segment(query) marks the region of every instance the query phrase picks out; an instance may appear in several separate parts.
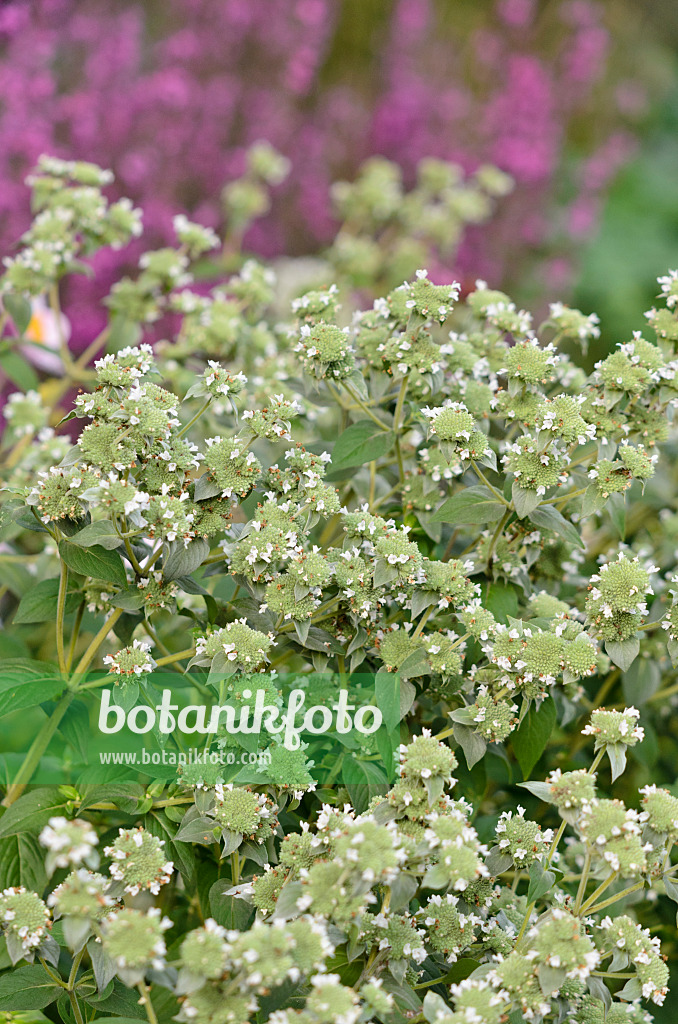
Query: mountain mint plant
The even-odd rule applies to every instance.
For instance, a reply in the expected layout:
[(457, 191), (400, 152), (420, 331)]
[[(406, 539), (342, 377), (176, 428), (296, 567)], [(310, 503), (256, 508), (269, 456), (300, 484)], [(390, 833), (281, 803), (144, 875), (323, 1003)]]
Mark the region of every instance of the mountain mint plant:
[[(30, 179), (36, 220), (8, 258), (1, 281), (3, 350), (12, 354), (4, 414), (0, 580), (4, 633), (0, 711), (5, 718), (0, 858), (0, 1011), (36, 1010), (71, 1024), (128, 1018), (208, 1024), (480, 1024), (660, 1021), (677, 944), (669, 904), (677, 901), (678, 792), (674, 784), (678, 633), (673, 411), (678, 399), (676, 272), (660, 279), (662, 310), (593, 367), (585, 346), (600, 334), (597, 318), (555, 302), (543, 323), (480, 280), (470, 292), (423, 269), (394, 287), (379, 268), (332, 277), (340, 249), (309, 268), (292, 262), (285, 294), (273, 267), (221, 252), (214, 232), (177, 216), (175, 245), (145, 253), (104, 299), (109, 325), (81, 354), (72, 354), (58, 297), (67, 275), (92, 272), (90, 256), (140, 236), (142, 212), (104, 197), (111, 175), (92, 165), (44, 157)], [(53, 312), (64, 377), (44, 380), (20, 356), (22, 338), (38, 301)], [(366, 178), (340, 196), (347, 211), (360, 201), (373, 219), (384, 190), (368, 191)], [(139, 762), (103, 745), (125, 722)], [(308, 698), (303, 730), (289, 717)], [(232, 211), (250, 200), (231, 189)]]

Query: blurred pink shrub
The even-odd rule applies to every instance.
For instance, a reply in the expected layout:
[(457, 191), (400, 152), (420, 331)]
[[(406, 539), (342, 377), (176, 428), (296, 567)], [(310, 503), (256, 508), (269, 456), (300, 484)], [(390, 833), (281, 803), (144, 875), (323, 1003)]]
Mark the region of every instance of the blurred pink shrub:
[[(588, 117), (593, 95), (599, 108), (609, 40), (597, 2), (574, 0), (548, 5), (548, 15), (532, 0), (501, 0), (456, 14), (457, 6), (428, 0), (395, 0), (385, 30), (370, 39), (363, 74), (355, 74), (356, 54), (342, 49), (346, 0), (176, 0), (108, 3), (104, 0), (10, 0), (0, 7), (0, 241), (5, 252), (29, 222), (23, 177), (41, 152), (91, 160), (115, 170), (117, 191), (144, 205), (146, 232), (160, 241), (168, 236), (173, 212), (182, 207), (211, 227), (219, 224), (222, 183), (242, 172), (246, 145), (265, 137), (293, 161), (292, 174), (276, 198), (272, 214), (249, 231), (246, 247), (266, 255), (312, 251), (332, 236), (329, 184), (338, 175), (351, 177), (362, 159), (379, 152), (399, 162), (410, 177), (419, 158), (430, 155), (456, 160), (469, 170), (488, 160), (515, 176), (517, 187), (491, 226), (472, 230), (459, 255), (457, 272), (503, 283), (520, 247), (544, 253), (555, 224), (577, 236), (594, 222), (597, 198), (628, 149), (612, 86), (604, 94), (609, 113), (585, 133), (581, 160), (564, 172), (572, 123)], [(99, 326), (88, 281), (67, 296), (76, 347)], [(98, 256), (100, 279), (134, 254), (129, 251)], [(552, 215), (556, 199), (563, 212), (558, 223)]]

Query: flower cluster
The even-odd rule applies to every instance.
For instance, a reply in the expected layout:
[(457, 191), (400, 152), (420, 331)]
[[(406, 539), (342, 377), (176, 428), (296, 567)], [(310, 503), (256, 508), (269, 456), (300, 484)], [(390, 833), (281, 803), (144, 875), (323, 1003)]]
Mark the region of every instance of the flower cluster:
[[(661, 507), (669, 470), (655, 473), (678, 397), (672, 339), (635, 337), (589, 374), (559, 347), (559, 337), (593, 338), (597, 324), (582, 313), (557, 308), (541, 327), (506, 295), (479, 284), (463, 301), (456, 287), (422, 274), (381, 280), (370, 309), (355, 308), (368, 292), (296, 277), (293, 286), (248, 260), (215, 287), (194, 287), (192, 260), (214, 243), (211, 233), (179, 220), (179, 245), (149, 251), (108, 296), (109, 327), (92, 346), (93, 368), (73, 363), (64, 379), (41, 382), (41, 404), (13, 398), (4, 445), (0, 573), (2, 615), (15, 616), (4, 640), (8, 707), (43, 708), (29, 754), (5, 793), (2, 924), (12, 962), (33, 957), (59, 972), (61, 943), (83, 964), (67, 983), (80, 1003), (106, 991), (114, 975), (157, 1008), (170, 1006), (177, 1020), (242, 1023), (258, 1014), (276, 1015), (274, 1024), (359, 1024), (414, 1012), (428, 1021), (586, 1020), (610, 992), (637, 1017), (667, 989), (663, 961), (646, 929), (656, 904), (633, 899), (645, 888), (661, 899), (678, 897), (672, 848), (678, 834), (678, 799), (655, 770), (672, 759), (666, 713), (673, 700), (678, 620), (664, 581), (676, 575), (677, 517)], [(148, 725), (143, 773), (116, 761), (90, 772), (86, 731), (102, 691), (117, 721)], [(342, 195), (347, 208), (396, 203), (401, 192), (382, 163)], [(246, 191), (226, 196), (230, 220), (241, 224), (257, 187), (286, 168), (265, 148), (253, 156)], [(12, 275), (3, 279), (5, 309), (17, 330), (28, 312)], [(63, 783), (23, 792), (34, 771), (50, 768), (59, 749)], [(420, 187), (447, 189), (444, 166), (428, 166)], [(602, 922), (607, 911), (632, 923), (617, 937)], [(151, 345), (151, 326), (169, 311), (167, 338)], [(196, 726), (199, 760), (178, 736)], [(166, 733), (167, 694), (176, 714), (176, 732)], [(84, 247), (97, 224), (87, 221), (75, 241)], [(301, 699), (303, 726), (289, 717)]]

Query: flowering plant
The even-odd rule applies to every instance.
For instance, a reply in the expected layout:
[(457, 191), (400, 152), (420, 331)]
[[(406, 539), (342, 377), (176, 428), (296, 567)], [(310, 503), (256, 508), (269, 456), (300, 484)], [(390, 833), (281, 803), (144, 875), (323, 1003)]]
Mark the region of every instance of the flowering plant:
[[(272, 270), (251, 260), (205, 295), (192, 289), (192, 264), (218, 243), (212, 232), (180, 218), (175, 245), (143, 254), (137, 276), (117, 281), (106, 300), (109, 325), (77, 361), (63, 351), (67, 375), (8, 401), (0, 565), (6, 633), (0, 710), (20, 733), (26, 716), (36, 723), (26, 755), (8, 754), (0, 838), (0, 921), (5, 943), (0, 1010), (44, 1010), (69, 1022), (146, 1017), (151, 1021), (326, 1023), (360, 1022), (646, 1021), (667, 996), (668, 973), (650, 909), (658, 894), (678, 902), (672, 847), (678, 835), (678, 795), (654, 783), (646, 745), (672, 696), (678, 629), (672, 579), (676, 555), (652, 526), (663, 495), (656, 470), (677, 398), (675, 273), (660, 281), (665, 307), (647, 314), (654, 341), (637, 333), (587, 373), (572, 354), (598, 335), (597, 318), (554, 302), (543, 324), (481, 280), (463, 299), (457, 282), (434, 283), (424, 269), (362, 308), (353, 291), (306, 281), (285, 309)], [(95, 771), (86, 756), (97, 696), (104, 688), (122, 710), (156, 704), (156, 670), (170, 673), (172, 695), (199, 693), (241, 711), (255, 688), (280, 705), (291, 682), (314, 681), (328, 705), (362, 673), (372, 679), (378, 708), (398, 733), (395, 747), (354, 735), (329, 750), (320, 735), (289, 750), (269, 736), (265, 765), (185, 765), (132, 783)], [(0, 278), (7, 346), (20, 347), (34, 297), (47, 295), (58, 322), (61, 281), (85, 269), (91, 252), (139, 235), (140, 212), (103, 198), (108, 176), (92, 165), (43, 159), (31, 180), (36, 219)], [(55, 749), (63, 758), (57, 785), (29, 788), (50, 766)], [(205, 749), (247, 748), (247, 739), (217, 731)], [(143, 338), (149, 324), (161, 333), (154, 348)], [(159, 749), (175, 739), (149, 732)]]

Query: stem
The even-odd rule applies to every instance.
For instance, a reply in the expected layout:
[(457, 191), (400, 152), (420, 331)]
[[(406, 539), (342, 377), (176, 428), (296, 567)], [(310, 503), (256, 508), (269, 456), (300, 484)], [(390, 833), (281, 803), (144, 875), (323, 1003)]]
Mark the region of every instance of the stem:
[(471, 459), (472, 466), (477, 475), (500, 502), (508, 509), (512, 511), (510, 504), (504, 497), (489, 481), (476, 464), (475, 460)]
[(149, 1023), (150, 1024), (159, 1024), (151, 1001), (149, 989), (143, 980), (137, 986), (142, 998), (141, 998), (140, 1003), (144, 1006)]
[(185, 426), (177, 433), (176, 437), (178, 438), (184, 435), (190, 428), (202, 415), (208, 408), (211, 403), (211, 399), (206, 402)]
[[(551, 863), (563, 834), (565, 830), (566, 824), (565, 820), (563, 819), (553, 840), (547, 858), (547, 867)], [(536, 903), (532, 902), (527, 908), (520, 930), (516, 939), (515, 948), (517, 948), (526, 931), (531, 915)]]
[(181, 651), (177, 653), (168, 655), (162, 658), (156, 660), (156, 666), (162, 666), (170, 664), (193, 657), (196, 653), (195, 648), (189, 648)]
[(60, 305), (58, 284), (54, 283), (49, 291), (49, 300), (51, 309), (55, 316), (59, 346), (59, 352), (65, 367), (69, 368), (73, 368), (73, 360), (67, 345), (63, 330), (62, 315)]
[(57, 605), (56, 624), (56, 640), (58, 663), (61, 672), (65, 673), (67, 669), (67, 663), (65, 655), (64, 636), (64, 624), (65, 608), (68, 578), (68, 569), (64, 561), (60, 559), (60, 578)]
[(613, 871), (597, 888), (594, 892), (583, 904), (580, 909), (580, 914), (583, 915), (588, 911), (589, 907), (593, 905), (598, 897), (613, 882), (619, 877), (619, 871)]
[(61, 699), (51, 716), (43, 723), (13, 781), (7, 789), (2, 805), (8, 807), (17, 799), (31, 778), (67, 710), (75, 696), (75, 691), (69, 690)]
[(123, 613), (123, 610), (118, 608), (113, 610), (89, 645), (79, 662), (74, 672), (74, 676), (78, 676), (83, 675), (91, 663), (100, 647), (117, 621)]
[(52, 980), (62, 988), (67, 988), (66, 984), (60, 976), (50, 968), (46, 962), (42, 957), (39, 957), (41, 963), (44, 969), (50, 978)]
[(628, 895), (643, 888), (645, 884), (644, 881), (640, 881), (631, 886), (624, 889), (613, 896), (595, 905), (588, 908), (589, 913), (592, 914), (597, 912), (624, 898)]
[(420, 635), (423, 628), (426, 622), (434, 610), (433, 606), (427, 608), (421, 617), (414, 632), (411, 637), (412, 640), (416, 639)]
[(231, 865), (232, 885), (237, 885), (240, 878), (240, 859), (237, 849), (231, 855)]
[(588, 881), (592, 856), (591, 850), (587, 850), (584, 865), (580, 879), (574, 907), (574, 914), (578, 915), (580, 911), (586, 888)]
[(406, 374), (403, 378), (398, 395), (393, 421), (393, 429), (397, 434), (400, 427), (400, 423), (404, 401), (408, 385), (408, 377)]
[(85, 1024), (80, 1008), (75, 991), (69, 989), (68, 994), (76, 1024)]
[(136, 574), (142, 577), (144, 571), (140, 565), (132, 549), (131, 544), (128, 538), (124, 536), (123, 540), (127, 556)]
[(510, 510), (507, 509), (497, 526), (491, 540), (490, 546), (487, 559), (487, 563), (488, 571), (491, 567), (495, 548), (500, 535), (511, 514)]
[(344, 388), (366, 415), (384, 432), (388, 432), (390, 428), (383, 423), (365, 404), (361, 398), (345, 380), (340, 381)]
[(107, 327), (90, 343), (77, 359), (75, 364), (78, 369), (84, 369), (89, 361), (96, 351), (104, 345), (107, 341), (111, 330)]
[(84, 945), (74, 958), (68, 980), (68, 986), (70, 990), (74, 988), (77, 975), (77, 971), (83, 958), (86, 948)]
[(72, 632), (66, 664), (66, 671), (70, 671), (74, 656), (77, 642), (85, 609), (85, 602), (83, 599), (78, 608)]

